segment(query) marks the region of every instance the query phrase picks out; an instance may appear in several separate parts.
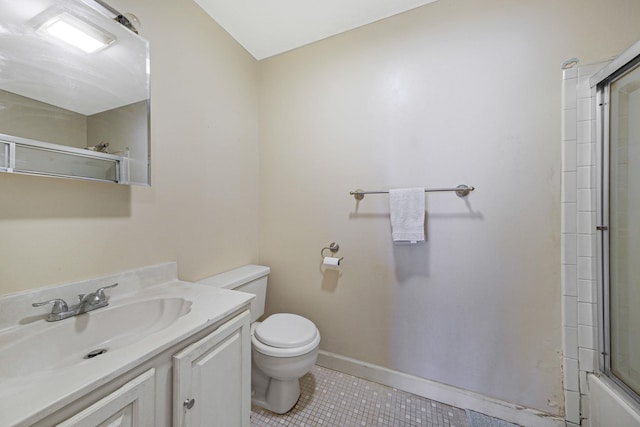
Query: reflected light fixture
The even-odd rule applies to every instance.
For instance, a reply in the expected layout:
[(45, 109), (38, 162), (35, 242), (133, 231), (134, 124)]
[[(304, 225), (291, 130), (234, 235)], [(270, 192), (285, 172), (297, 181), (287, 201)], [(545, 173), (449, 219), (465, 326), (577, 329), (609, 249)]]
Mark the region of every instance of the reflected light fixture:
[(44, 23), (40, 28), (43, 31), (47, 34), (53, 36), (62, 41), (78, 48), (87, 53), (93, 53), (103, 49), (115, 41), (114, 37), (87, 23), (65, 12), (63, 12)]

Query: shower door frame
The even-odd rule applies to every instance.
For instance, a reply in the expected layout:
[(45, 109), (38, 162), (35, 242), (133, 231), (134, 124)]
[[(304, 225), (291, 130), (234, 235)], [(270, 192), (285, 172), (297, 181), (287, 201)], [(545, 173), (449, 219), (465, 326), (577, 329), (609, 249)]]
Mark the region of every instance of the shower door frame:
[[(596, 133), (597, 140), (596, 153), (596, 271), (598, 290), (597, 306), (599, 354), (599, 369), (603, 373), (636, 401), (640, 403), (640, 394), (634, 390), (612, 372), (611, 365), (611, 336), (610, 273), (610, 137), (611, 108), (610, 103), (610, 86), (616, 81), (631, 72), (640, 68), (640, 47), (638, 43), (633, 46), (635, 53), (627, 51), (608, 66), (594, 76), (591, 82), (595, 89)], [(620, 65), (620, 59), (631, 54), (632, 58)]]

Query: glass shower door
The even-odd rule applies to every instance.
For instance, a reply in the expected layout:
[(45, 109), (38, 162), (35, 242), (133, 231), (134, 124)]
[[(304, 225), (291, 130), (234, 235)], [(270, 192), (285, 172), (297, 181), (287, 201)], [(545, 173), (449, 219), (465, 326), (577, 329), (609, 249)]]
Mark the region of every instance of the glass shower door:
[(640, 67), (635, 67), (611, 82), (609, 89), (610, 96), (609, 109), (609, 207), (608, 248), (609, 252), (608, 297), (609, 304), (604, 310), (609, 322), (609, 372), (640, 396)]

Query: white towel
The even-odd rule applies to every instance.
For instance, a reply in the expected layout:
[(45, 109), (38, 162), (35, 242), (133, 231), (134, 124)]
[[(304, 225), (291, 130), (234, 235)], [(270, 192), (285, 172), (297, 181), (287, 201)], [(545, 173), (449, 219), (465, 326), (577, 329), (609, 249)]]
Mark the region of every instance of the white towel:
[(389, 190), (390, 216), (392, 231), (392, 238), (395, 243), (408, 243), (412, 244), (424, 242), (425, 240), (424, 228), (425, 208), (425, 188), (409, 188), (405, 189)]

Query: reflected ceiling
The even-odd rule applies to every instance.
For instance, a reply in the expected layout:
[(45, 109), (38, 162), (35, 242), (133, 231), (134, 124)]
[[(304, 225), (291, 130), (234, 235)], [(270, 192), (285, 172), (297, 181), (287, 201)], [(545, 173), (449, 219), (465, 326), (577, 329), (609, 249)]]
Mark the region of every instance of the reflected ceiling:
[[(148, 96), (147, 43), (106, 15), (99, 6), (89, 1), (71, 0), (0, 0), (0, 89), (85, 115), (89, 115), (145, 100)], [(42, 23), (59, 14), (68, 14), (107, 33), (115, 41), (109, 46), (99, 51), (88, 54), (48, 35), (40, 30)]]

